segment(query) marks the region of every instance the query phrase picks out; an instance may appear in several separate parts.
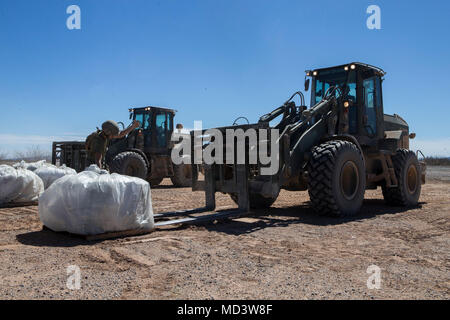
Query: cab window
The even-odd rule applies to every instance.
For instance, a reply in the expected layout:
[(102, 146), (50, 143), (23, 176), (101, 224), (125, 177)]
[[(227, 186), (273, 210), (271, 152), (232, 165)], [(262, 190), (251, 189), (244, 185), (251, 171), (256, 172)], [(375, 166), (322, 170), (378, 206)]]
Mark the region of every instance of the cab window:
[(166, 147), (167, 143), (166, 135), (167, 127), (167, 123), (166, 114), (157, 114), (156, 117), (155, 121), (156, 131), (156, 140), (159, 148), (160, 147)]
[(375, 99), (375, 76), (367, 79), (363, 80), (364, 107), (365, 111), (366, 120), (365, 126), (368, 134), (372, 135), (376, 135), (377, 129), (376, 119), (377, 111), (376, 109), (377, 105)]
[(141, 127), (144, 121), (144, 114), (142, 113), (135, 113), (134, 116), (134, 120), (138, 121), (141, 123)]
[(152, 116), (150, 112), (148, 112), (144, 115), (144, 119), (142, 125), (142, 126), (144, 130), (151, 130), (151, 128)]

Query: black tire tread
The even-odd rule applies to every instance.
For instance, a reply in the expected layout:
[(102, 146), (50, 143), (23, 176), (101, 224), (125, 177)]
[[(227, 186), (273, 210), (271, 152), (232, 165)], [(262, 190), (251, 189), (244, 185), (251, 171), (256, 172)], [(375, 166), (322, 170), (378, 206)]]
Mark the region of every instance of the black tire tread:
[(350, 148), (359, 153), (362, 159), (361, 153), (356, 145), (348, 141), (338, 140), (332, 140), (319, 145), (312, 149), (312, 156), (308, 164), (308, 191), (312, 205), (316, 213), (320, 215), (329, 215), (338, 217), (343, 215), (337, 203), (333, 193), (332, 178), (334, 167), (337, 155), (340, 149), (345, 148)]
[(182, 165), (173, 165), (173, 170), (174, 175), (171, 178), (172, 183), (177, 187), (191, 187), (192, 185), (192, 179), (183, 178), (184, 172), (183, 172), (185, 164), (180, 164)]
[[(408, 201), (405, 194), (405, 187), (404, 182), (401, 178), (403, 175), (403, 170), (407, 169), (405, 164), (410, 156), (416, 156), (414, 152), (410, 150), (404, 149), (400, 149), (396, 151), (396, 155), (392, 157), (393, 167), (394, 165), (394, 171), (398, 181), (398, 187), (388, 188), (383, 185), (382, 190), (383, 196), (387, 204), (395, 206), (408, 206)], [(418, 172), (419, 177), (421, 172)], [(419, 171), (421, 169), (418, 167)]]
[[(115, 156), (111, 162), (110, 166), (110, 170), (111, 172), (115, 172), (121, 174), (123, 174), (123, 170), (124, 162), (130, 157), (134, 157), (138, 159), (143, 163), (146, 168), (146, 164), (146, 163), (143, 157), (139, 154), (135, 152), (131, 151), (125, 151), (127, 152), (122, 152)], [(145, 173), (145, 177), (147, 174), (147, 170), (149, 169), (145, 168), (147, 169)]]

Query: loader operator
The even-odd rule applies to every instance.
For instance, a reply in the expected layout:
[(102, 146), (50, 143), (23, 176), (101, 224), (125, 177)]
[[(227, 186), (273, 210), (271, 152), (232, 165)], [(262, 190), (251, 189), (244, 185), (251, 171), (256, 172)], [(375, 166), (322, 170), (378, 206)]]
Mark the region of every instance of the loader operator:
[(134, 121), (126, 130), (120, 131), (118, 124), (112, 120), (108, 120), (102, 124), (102, 130), (97, 129), (97, 131), (92, 133), (87, 137), (86, 142), (87, 159), (88, 165), (92, 164), (96, 164), (102, 170), (102, 163), (106, 153), (108, 144), (110, 140), (114, 139), (118, 139), (123, 137), (130, 133), (131, 131), (140, 126), (140, 121)]

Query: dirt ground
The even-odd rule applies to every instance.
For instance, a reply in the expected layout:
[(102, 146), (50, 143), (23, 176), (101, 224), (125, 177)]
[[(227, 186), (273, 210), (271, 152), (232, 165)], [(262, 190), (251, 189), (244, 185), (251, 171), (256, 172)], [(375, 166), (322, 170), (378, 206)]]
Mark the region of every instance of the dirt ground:
[[(307, 192), (294, 192), (282, 191), (272, 209), (257, 212), (251, 216), (230, 221), (224, 221), (196, 226), (169, 228), (146, 235), (105, 241), (89, 242), (79, 238), (42, 229), (36, 206), (0, 210), (0, 299), (252, 299), (450, 299), (450, 183), (432, 181), (423, 186), (421, 201), (418, 207), (408, 209), (384, 206), (380, 190), (367, 191), (361, 214), (354, 218), (343, 219), (316, 217), (309, 205)], [(172, 188), (169, 181), (164, 181), (164, 185), (152, 190), (154, 213), (178, 209), (196, 208), (204, 205), (204, 194), (185, 188)], [(81, 273), (81, 290), (69, 290), (66, 284), (72, 273), (66, 271), (69, 265), (79, 266)], [(381, 289), (368, 289), (367, 282), (370, 275), (367, 270), (373, 264), (381, 269)], [(234, 207), (234, 203), (225, 195), (217, 195), (218, 207)]]

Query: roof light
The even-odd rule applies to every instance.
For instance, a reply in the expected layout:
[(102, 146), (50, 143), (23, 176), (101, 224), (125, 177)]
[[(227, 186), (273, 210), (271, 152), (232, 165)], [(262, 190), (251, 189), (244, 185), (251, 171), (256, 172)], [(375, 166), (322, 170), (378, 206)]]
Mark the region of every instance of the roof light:
[(349, 69), (348, 65), (347, 67), (346, 65), (344, 68), (345, 71), (348, 71)]
[(318, 72), (317, 71), (313, 71), (313, 76), (317, 76), (318, 74)]
[(353, 70), (356, 68), (356, 65), (353, 64), (349, 67)]

